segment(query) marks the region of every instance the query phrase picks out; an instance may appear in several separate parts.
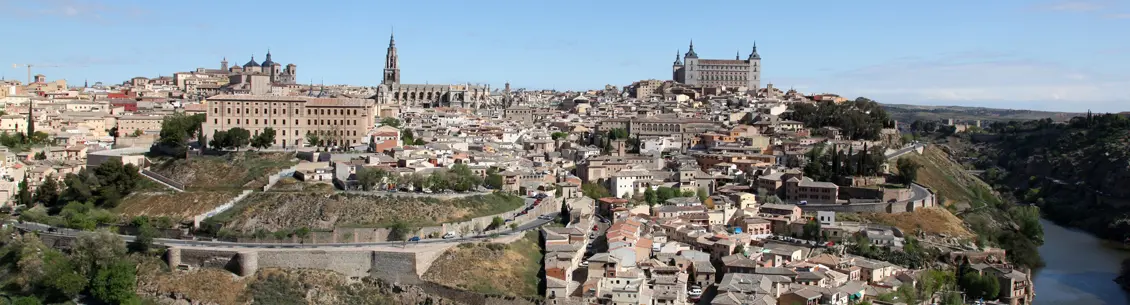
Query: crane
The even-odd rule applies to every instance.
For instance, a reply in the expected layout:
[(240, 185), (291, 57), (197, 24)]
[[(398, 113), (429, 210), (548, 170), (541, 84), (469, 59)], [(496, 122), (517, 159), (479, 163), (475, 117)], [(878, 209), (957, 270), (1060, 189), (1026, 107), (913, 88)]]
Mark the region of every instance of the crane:
[(48, 68), (49, 67), (61, 67), (57, 65), (51, 65), (29, 64), (13, 64), (12, 66), (13, 68), (26, 67), (27, 71), (27, 84), (30, 84), (32, 82), (31, 75), (31, 71), (32, 67)]

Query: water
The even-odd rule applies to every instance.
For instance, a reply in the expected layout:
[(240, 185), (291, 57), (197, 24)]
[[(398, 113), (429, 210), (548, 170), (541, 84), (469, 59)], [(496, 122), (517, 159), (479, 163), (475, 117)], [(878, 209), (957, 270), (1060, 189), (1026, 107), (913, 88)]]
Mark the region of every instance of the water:
[(1100, 304), (1118, 305), (1123, 304), (1130, 304), (1130, 297), (1113, 280), (1118, 274), (1122, 260), (1130, 256), (1130, 252), (1113, 249), (1104, 244), (1101, 240), (1085, 232), (1066, 228), (1045, 220), (1041, 220), (1044, 230), (1044, 244), (1038, 249), (1047, 265), (1035, 273), (1034, 286), (1036, 295), (1034, 301), (1034, 305), (1071, 304), (1087, 305)]

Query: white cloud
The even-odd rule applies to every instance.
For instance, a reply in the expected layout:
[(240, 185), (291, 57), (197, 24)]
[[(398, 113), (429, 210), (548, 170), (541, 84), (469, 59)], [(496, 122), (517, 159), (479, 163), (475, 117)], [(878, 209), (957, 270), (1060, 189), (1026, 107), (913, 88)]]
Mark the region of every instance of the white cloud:
[(885, 103), (914, 104), (949, 104), (987, 106), (1006, 108), (1039, 107), (1046, 110), (1077, 111), (1081, 106), (1102, 111), (1130, 111), (1130, 77), (1124, 74), (1112, 75), (1046, 62), (1015, 58), (998, 53), (970, 52), (941, 56), (933, 59), (901, 60), (846, 71), (819, 78), (790, 80), (784, 83), (777, 80), (776, 87), (786, 87), (793, 83), (803, 83), (823, 92), (832, 92), (847, 96), (866, 96)]

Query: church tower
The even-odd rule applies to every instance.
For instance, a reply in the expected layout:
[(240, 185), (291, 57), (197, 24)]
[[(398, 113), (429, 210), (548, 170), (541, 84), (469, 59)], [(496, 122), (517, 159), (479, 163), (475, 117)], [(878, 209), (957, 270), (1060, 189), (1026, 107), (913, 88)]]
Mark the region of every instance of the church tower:
[(382, 84), (400, 84), (400, 70), (398, 64), (398, 57), (393, 34), (390, 34), (390, 40), (387, 52)]

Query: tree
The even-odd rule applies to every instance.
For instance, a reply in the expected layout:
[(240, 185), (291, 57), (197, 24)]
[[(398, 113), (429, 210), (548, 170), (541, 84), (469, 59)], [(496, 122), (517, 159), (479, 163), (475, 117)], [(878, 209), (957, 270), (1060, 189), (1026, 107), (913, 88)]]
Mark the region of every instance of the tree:
[[(199, 130), (206, 118), (205, 114), (186, 115), (182, 113), (175, 113), (175, 114), (167, 116), (162, 120), (161, 129), (159, 134), (158, 143), (162, 145), (179, 149), (185, 148), (188, 140), (194, 137)], [(134, 136), (141, 135), (135, 131)]]
[(231, 146), (230, 141), (230, 137), (228, 137), (227, 131), (218, 130), (215, 131), (209, 144), (213, 148), (211, 149), (221, 150), (225, 149)]
[(698, 188), (695, 193), (700, 202), (705, 203), (708, 198), (709, 197), (708, 192), (705, 188)]
[(60, 199), (58, 183), (53, 175), (48, 175), (48, 176), (35, 191), (34, 200), (36, 202), (44, 205), (48, 207), (55, 208)]
[(313, 147), (317, 147), (321, 146), (322, 142), (321, 138), (315, 133), (313, 132), (308, 132), (305, 136), (305, 140), (307, 145)]
[(395, 128), (400, 128), (402, 122), (398, 119), (393, 117), (386, 117), (381, 119), (380, 124), (384, 126), (389, 126)]
[(571, 211), (568, 204), (563, 200), (562, 204), (561, 205), (561, 209), (558, 216), (562, 221), (562, 224), (567, 225), (571, 222)]
[(645, 200), (649, 205), (649, 206), (653, 206), (658, 203), (658, 198), (656, 192), (651, 187), (647, 187), (644, 192), (644, 196)]
[(145, 222), (138, 226), (138, 231), (133, 242), (129, 245), (132, 251), (140, 253), (148, 253), (153, 247), (153, 241), (159, 232), (149, 222)]
[(414, 145), (415, 141), (414, 135), (411, 129), (406, 128), (401, 131), (401, 139), (403, 143), (403, 145)]
[(228, 130), (227, 135), (231, 141), (226, 142), (231, 146), (228, 146), (237, 150), (242, 147), (247, 146), (251, 137), (251, 133), (247, 130), (239, 127), (235, 127)]
[(136, 266), (128, 261), (124, 260), (118, 260), (109, 266), (99, 269), (91, 283), (91, 294), (99, 300), (108, 304), (118, 304), (137, 303), (137, 296), (135, 291), (136, 279)]
[(125, 256), (127, 249), (124, 240), (115, 234), (107, 230), (103, 229), (93, 232), (84, 232), (79, 235), (72, 250), (71, 256), (80, 274), (86, 277), (91, 277), (95, 271), (101, 268), (106, 267), (117, 260)]
[(503, 218), (499, 216), (494, 216), (496, 217), (493, 217), (489, 226), (490, 229), (498, 229), (502, 227), (505, 223), (504, 219)]
[(268, 148), (274, 144), (276, 135), (276, 131), (270, 127), (265, 127), (263, 131), (253, 137), (251, 141), (251, 146), (259, 149), (263, 149)]
[(558, 140), (567, 138), (569, 135), (568, 133), (562, 132), (554, 132), (551, 134), (551, 138), (554, 140)]
[(818, 241), (821, 237), (821, 230), (822, 230), (820, 222), (813, 220), (809, 220), (803, 227), (803, 234), (802, 238), (807, 240), (811, 240)]
[(582, 192), (585, 196), (596, 199), (608, 197), (613, 197), (610, 191), (603, 186), (592, 182), (586, 182), (582, 184)]
[(391, 241), (401, 241), (409, 239), (412, 236), (410, 236), (415, 230), (410, 224), (404, 221), (398, 220), (390, 227), (390, 231), (387, 239)]
[(368, 191), (372, 190), (388, 176), (388, 172), (379, 168), (362, 167), (362, 168), (358, 170), (356, 174), (358, 182), (363, 190)]
[(33, 157), (34, 157), (35, 160), (46, 160), (47, 158), (46, 154), (42, 151), (38, 152), (36, 152)]
[(11, 304), (16, 305), (43, 305), (42, 301), (35, 297), (31, 296), (23, 296), (21, 297), (17, 297), (13, 298)]
[(745, 249), (744, 245), (740, 244), (737, 244), (732, 253), (733, 254), (744, 254), (745, 250)]
[(28, 189), (28, 179), (26, 174), (22, 181), (18, 185), (18, 203), (26, 207), (31, 207), (34, 205), (34, 201), (32, 200), (32, 196)]
[(896, 166), (900, 176), (903, 183), (908, 186), (915, 181), (916, 181), (917, 177), (918, 171), (921, 167), (916, 161), (910, 158), (898, 158)]
[(488, 172), (487, 177), (484, 184), (491, 189), (500, 190), (502, 189), (504, 182), (503, 177), (496, 172), (492, 173)]

